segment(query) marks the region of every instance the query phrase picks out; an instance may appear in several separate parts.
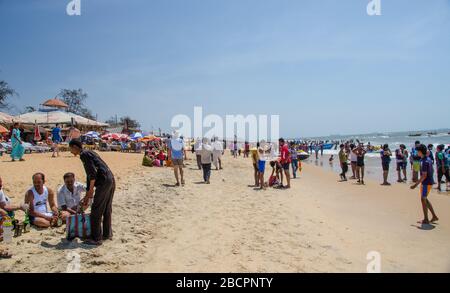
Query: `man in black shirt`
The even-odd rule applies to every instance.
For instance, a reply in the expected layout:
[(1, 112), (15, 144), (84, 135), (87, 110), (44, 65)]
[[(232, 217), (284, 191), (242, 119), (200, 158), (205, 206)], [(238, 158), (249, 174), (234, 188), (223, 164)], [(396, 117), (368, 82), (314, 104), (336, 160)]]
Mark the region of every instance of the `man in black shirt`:
[[(98, 154), (92, 151), (83, 149), (82, 144), (79, 140), (72, 140), (69, 144), (70, 150), (75, 156), (79, 155), (81, 160), (83, 163), (87, 179), (87, 189), (85, 198), (82, 200), (85, 205), (90, 199), (94, 199), (91, 208), (91, 239), (86, 241), (86, 244), (97, 245), (101, 245), (103, 240), (112, 239), (111, 217), (112, 213), (112, 202), (115, 189), (115, 180), (113, 175), (106, 163), (102, 160)], [(102, 231), (102, 216), (103, 218), (103, 234)]]

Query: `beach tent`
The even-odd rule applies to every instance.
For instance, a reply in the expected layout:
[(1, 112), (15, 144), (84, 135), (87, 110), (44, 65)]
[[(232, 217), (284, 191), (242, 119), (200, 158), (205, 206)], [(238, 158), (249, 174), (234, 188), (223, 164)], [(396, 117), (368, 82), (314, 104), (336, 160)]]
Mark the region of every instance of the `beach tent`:
[(47, 107), (60, 108), (67, 109), (69, 106), (61, 100), (54, 98), (55, 99), (50, 99), (44, 102), (42, 105)]
[(132, 140), (136, 140), (144, 138), (143, 137), (143, 135), (141, 133), (137, 132), (135, 133), (130, 137)]
[(109, 125), (104, 123), (99, 122), (77, 115), (73, 113), (60, 111), (35, 111), (20, 115), (14, 117), (14, 120), (20, 120), (21, 123), (26, 124), (71, 124), (73, 120), (76, 124), (86, 126), (105, 127)]
[(8, 114), (1, 112), (0, 113), (0, 123), (5, 124), (12, 124), (13, 122), (14, 117)]
[(90, 131), (86, 133), (86, 137), (87, 136), (94, 138), (99, 138), (99, 134), (100, 135), (98, 132), (92, 131)]
[(3, 126), (1, 124), (0, 127), (0, 134), (10, 133), (9, 132), (9, 130)]

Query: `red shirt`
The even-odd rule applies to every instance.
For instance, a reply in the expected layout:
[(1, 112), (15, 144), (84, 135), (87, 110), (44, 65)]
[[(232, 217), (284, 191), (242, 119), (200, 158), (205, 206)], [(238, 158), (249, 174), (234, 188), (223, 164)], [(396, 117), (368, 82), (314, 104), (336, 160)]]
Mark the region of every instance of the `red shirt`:
[(289, 149), (287, 145), (288, 144), (284, 144), (281, 148), (280, 152), (281, 154), (281, 163), (283, 164), (290, 163), (291, 161)]

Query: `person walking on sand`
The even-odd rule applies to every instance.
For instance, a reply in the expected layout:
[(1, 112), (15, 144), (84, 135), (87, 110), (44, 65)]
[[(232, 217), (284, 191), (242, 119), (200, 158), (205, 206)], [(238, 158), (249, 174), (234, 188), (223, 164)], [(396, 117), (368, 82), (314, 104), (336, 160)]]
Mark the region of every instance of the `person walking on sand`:
[(212, 144), (213, 159), (213, 163), (217, 171), (218, 170), (222, 170), (222, 160), (223, 148), (223, 144), (221, 141), (220, 142), (216, 136)]
[(82, 200), (82, 204), (87, 206), (93, 198), (93, 202), (91, 206), (91, 213), (90, 217), (91, 221), (91, 239), (86, 240), (85, 244), (98, 246), (101, 245), (103, 240), (112, 240), (113, 233), (112, 230), (112, 203), (116, 186), (114, 176), (108, 166), (100, 157), (96, 152), (88, 150), (84, 150), (82, 144), (79, 140), (73, 140), (68, 144), (72, 155), (79, 156), (83, 164), (85, 171), (87, 180), (86, 195)]
[[(428, 197), (434, 183), (433, 174), (434, 173), (433, 166), (431, 159), (427, 155), (427, 147), (422, 144), (416, 147), (417, 155), (421, 158), (420, 165), (421, 175), (419, 180), (411, 186), (411, 189), (415, 189), (420, 183), (421, 187), (420, 193), (422, 207), (424, 218), (421, 223), (426, 224), (433, 223), (439, 220)], [(430, 222), (428, 215), (428, 210), (432, 213), (432, 218)]]
[(176, 186), (180, 186), (180, 177), (181, 179), (181, 185), (185, 184), (183, 168), (184, 166), (184, 160), (183, 162), (185, 148), (184, 147), (184, 140), (180, 137), (179, 133), (175, 131), (173, 134), (172, 138), (168, 141), (168, 145), (169, 155), (171, 159), (175, 177), (176, 181)]
[(391, 156), (392, 154), (389, 148), (388, 144), (384, 144), (382, 149), (380, 153), (382, 165), (383, 173), (383, 182), (381, 185), (387, 186), (391, 185), (388, 181), (389, 169), (391, 160)]
[(201, 155), (200, 153), (202, 144), (200, 138), (197, 138), (195, 142), (194, 146), (196, 157), (197, 166), (200, 171), (202, 167), (201, 160)]
[(201, 149), (200, 151), (202, 168), (203, 172), (203, 177), (204, 181), (206, 184), (210, 184), (211, 169), (212, 157), (212, 148), (209, 143), (208, 138), (203, 138)]
[(342, 171), (340, 175), (341, 181), (347, 181), (346, 174), (348, 170), (348, 165), (347, 160), (348, 162), (348, 156), (344, 148), (345, 147), (344, 144), (341, 144), (340, 147), (339, 156), (339, 160), (341, 168)]
[(258, 149), (258, 167), (259, 181), (259, 185), (260, 189), (266, 189), (264, 180), (265, 166), (267, 158), (267, 154), (269, 151), (267, 145), (265, 141), (261, 141), (259, 146)]
[(25, 147), (24, 149), (23, 143), (21, 139), (21, 133), (19, 127), (19, 123), (15, 122), (17, 123), (14, 123), (13, 128), (11, 134), (11, 145), (12, 149), (11, 150), (11, 158), (13, 162), (17, 160), (22, 161), (24, 161), (23, 156), (25, 152)]
[(55, 128), (53, 128), (51, 133), (52, 133), (53, 151), (52, 157), (59, 157), (59, 144), (62, 142), (61, 129), (59, 126), (59, 124), (56, 124)]

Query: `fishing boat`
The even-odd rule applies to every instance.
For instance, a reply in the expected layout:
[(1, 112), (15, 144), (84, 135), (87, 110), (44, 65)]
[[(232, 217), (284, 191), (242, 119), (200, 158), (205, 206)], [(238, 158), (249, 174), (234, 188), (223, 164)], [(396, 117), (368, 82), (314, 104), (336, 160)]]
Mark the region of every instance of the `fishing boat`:
[(298, 159), (302, 161), (303, 160), (304, 160), (308, 159), (310, 155), (304, 151), (302, 150), (301, 150), (297, 152), (298, 154)]
[(407, 136), (412, 137), (418, 137), (423, 135), (420, 133), (416, 133), (414, 134), (410, 134)]
[(324, 144), (323, 147), (324, 150), (331, 150), (334, 146), (336, 144), (329, 143), (331, 144)]

